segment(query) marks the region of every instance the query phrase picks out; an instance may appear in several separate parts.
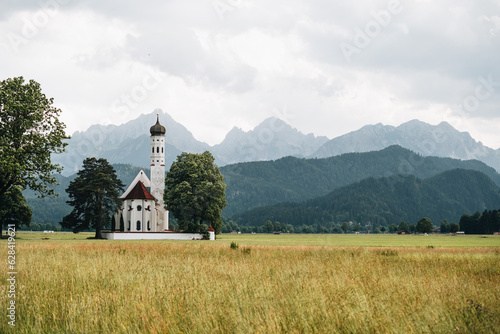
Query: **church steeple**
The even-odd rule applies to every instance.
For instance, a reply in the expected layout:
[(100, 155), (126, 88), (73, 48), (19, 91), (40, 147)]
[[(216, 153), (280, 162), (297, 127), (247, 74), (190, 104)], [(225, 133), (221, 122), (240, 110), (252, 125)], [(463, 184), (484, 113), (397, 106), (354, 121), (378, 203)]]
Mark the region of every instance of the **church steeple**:
[(150, 130), (151, 135), (165, 135), (166, 131), (165, 127), (160, 124), (159, 121), (159, 114), (157, 114), (157, 120), (156, 124), (151, 127)]
[(157, 217), (156, 221), (159, 226), (154, 229), (162, 231), (168, 228), (168, 213), (164, 207), (164, 202), (163, 198), (165, 185), (165, 134), (166, 132), (165, 127), (160, 124), (159, 119), (159, 114), (157, 114), (157, 123), (150, 128), (151, 138), (151, 161), (151, 188), (150, 192), (154, 197), (158, 206), (157, 212), (156, 210)]

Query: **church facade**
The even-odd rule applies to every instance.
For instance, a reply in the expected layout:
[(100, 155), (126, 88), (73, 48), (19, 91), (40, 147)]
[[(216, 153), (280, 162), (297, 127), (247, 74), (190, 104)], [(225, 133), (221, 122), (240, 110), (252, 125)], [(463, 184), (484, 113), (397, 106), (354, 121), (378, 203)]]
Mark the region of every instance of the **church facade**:
[[(150, 160), (151, 172), (150, 179), (142, 169), (120, 197), (122, 203), (115, 215), (115, 225), (109, 230), (102, 231), (103, 237), (111, 240), (114, 239), (130, 240), (137, 239), (169, 239), (190, 240), (203, 238), (202, 234), (190, 233), (183, 233), (169, 230), (168, 211), (165, 207), (164, 199), (165, 179), (165, 135), (166, 131), (165, 127), (160, 124), (158, 113), (156, 124), (150, 128)], [(210, 240), (215, 240), (215, 233), (212, 228), (209, 230)]]

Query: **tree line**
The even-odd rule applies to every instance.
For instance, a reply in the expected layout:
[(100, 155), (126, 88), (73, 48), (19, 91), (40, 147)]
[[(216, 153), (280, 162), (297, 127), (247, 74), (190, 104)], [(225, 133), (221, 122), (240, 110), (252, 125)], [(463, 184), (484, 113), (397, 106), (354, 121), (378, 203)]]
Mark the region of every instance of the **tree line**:
[(461, 226), (456, 223), (450, 223), (446, 220), (441, 221), (439, 228), (428, 218), (424, 217), (415, 224), (403, 221), (399, 224), (392, 224), (388, 226), (375, 226), (372, 224), (361, 224), (352, 222), (334, 223), (333, 222), (323, 225), (318, 224), (308, 225), (303, 224), (298, 226), (295, 226), (277, 221), (273, 222), (270, 220), (265, 221), (262, 225), (251, 226), (239, 225), (233, 220), (225, 220), (221, 229), (222, 233), (240, 232), (243, 233), (273, 233), (277, 232), (284, 233), (322, 234), (329, 233), (372, 233), (376, 234), (381, 233), (429, 233), (433, 232), (446, 233), (455, 233), (461, 230)]
[(467, 234), (490, 234), (494, 232), (500, 232), (500, 210), (485, 210), (483, 213), (477, 212), (472, 215), (466, 214), (462, 215), (460, 222), (460, 229)]

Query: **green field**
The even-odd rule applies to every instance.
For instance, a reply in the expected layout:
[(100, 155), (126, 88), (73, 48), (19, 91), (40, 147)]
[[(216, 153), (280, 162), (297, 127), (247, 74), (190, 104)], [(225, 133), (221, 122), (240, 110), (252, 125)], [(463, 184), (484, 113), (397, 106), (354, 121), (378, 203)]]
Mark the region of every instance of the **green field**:
[[(0, 332), (5, 333), (294, 333), (500, 333), (500, 236), (446, 235), (413, 236), (383, 235), (222, 235), (215, 241), (120, 241), (86, 240), (94, 234), (20, 232), (16, 237), (16, 328), (9, 327), (6, 310), (9, 302), (6, 263), (1, 278), (2, 289), (0, 300), (5, 316), (0, 321)], [(2, 240), (0, 256), (7, 260), (7, 240)], [(237, 242), (239, 249), (230, 249), (231, 242)]]
[[(445, 248), (490, 247), (500, 247), (500, 236), (488, 235), (449, 235), (431, 234), (426, 236), (422, 235), (373, 234), (282, 234), (278, 235), (270, 234), (223, 234), (218, 236), (216, 241), (212, 243), (213, 245), (229, 244), (234, 241), (242, 245), (257, 246), (321, 246), (344, 247), (429, 247), (429, 246)], [(94, 233), (80, 233), (76, 234), (69, 232), (59, 232), (47, 234), (40, 232), (18, 232), (17, 239), (22, 242), (30, 240), (42, 240), (42, 238), (49, 238), (49, 240), (83, 240), (94, 237)], [(110, 241), (94, 240), (98, 243), (106, 242), (117, 243), (144, 243), (144, 241)], [(187, 243), (184, 241), (147, 241), (150, 243), (171, 243), (178, 244)]]

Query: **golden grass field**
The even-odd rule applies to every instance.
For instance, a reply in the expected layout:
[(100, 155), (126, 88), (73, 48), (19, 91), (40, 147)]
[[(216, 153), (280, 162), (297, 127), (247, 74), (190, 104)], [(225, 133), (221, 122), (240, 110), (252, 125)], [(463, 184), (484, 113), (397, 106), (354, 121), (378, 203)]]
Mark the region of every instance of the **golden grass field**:
[[(6, 309), (9, 302), (6, 263), (1, 276), (2, 290), (0, 299), (5, 316), (0, 321), (0, 333), (500, 333), (500, 236), (431, 236), (427, 237), (380, 235), (224, 235), (216, 241), (119, 241), (85, 240), (90, 234), (55, 233), (47, 236), (40, 233), (20, 232), (16, 239), (16, 328), (9, 326)], [(2, 258), (7, 259), (7, 240), (0, 240)], [(229, 245), (233, 241), (239, 244), (239, 249), (231, 249)]]

